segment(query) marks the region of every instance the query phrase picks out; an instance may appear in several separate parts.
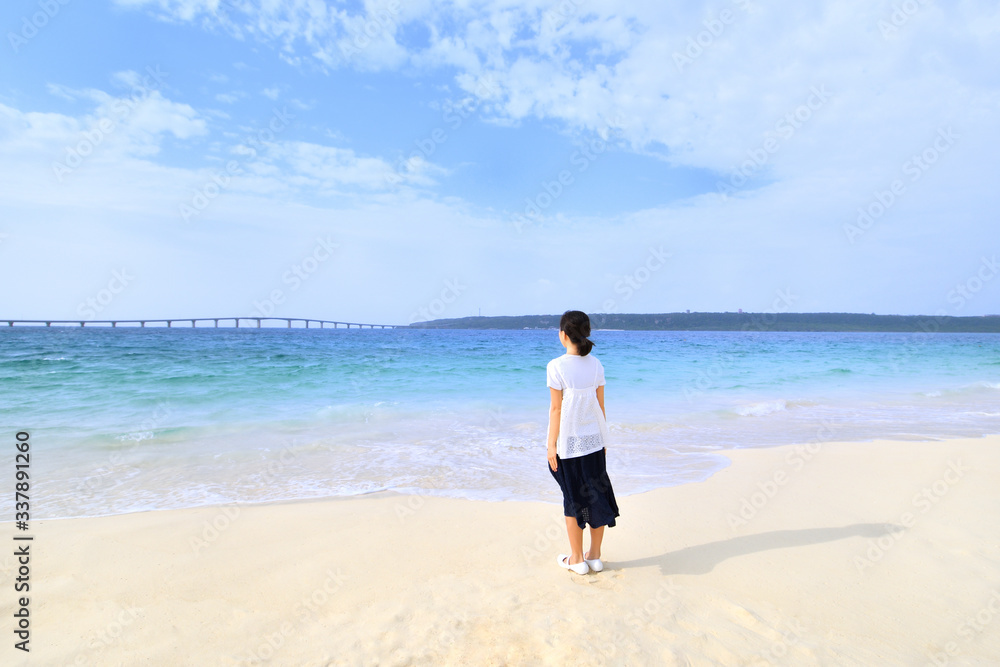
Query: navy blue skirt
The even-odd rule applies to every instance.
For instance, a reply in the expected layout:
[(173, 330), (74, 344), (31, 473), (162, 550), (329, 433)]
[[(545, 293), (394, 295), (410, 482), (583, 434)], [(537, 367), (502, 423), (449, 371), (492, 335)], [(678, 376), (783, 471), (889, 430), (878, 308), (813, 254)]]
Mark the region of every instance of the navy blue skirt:
[(583, 456), (566, 459), (557, 458), (557, 471), (553, 471), (546, 460), (546, 467), (559, 485), (563, 493), (564, 513), (565, 517), (575, 517), (580, 528), (585, 528), (588, 523), (593, 528), (604, 526), (613, 527), (619, 514), (611, 483), (606, 470), (606, 450), (602, 449)]

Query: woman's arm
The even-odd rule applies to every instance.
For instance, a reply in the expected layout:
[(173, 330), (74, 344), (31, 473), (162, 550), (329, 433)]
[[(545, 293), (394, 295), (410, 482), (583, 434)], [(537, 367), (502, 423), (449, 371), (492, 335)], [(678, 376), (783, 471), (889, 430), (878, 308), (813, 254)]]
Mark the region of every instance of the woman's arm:
[[(599, 385), (596, 390), (596, 394), (598, 399), (599, 404), (606, 421), (606, 414), (604, 400), (604, 393), (605, 385)], [(604, 447), (605, 452), (607, 447)]]
[(562, 395), (562, 390), (555, 389), (550, 387), (550, 401), (548, 432), (547, 443), (547, 455), (550, 467), (553, 471), (557, 471), (557, 444), (559, 433), (561, 415)]

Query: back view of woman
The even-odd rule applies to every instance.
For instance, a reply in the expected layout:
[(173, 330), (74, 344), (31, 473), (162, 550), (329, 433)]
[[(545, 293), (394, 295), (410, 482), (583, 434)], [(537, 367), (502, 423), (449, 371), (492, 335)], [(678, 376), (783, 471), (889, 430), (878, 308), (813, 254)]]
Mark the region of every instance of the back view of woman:
[[(600, 361), (590, 353), (594, 344), (590, 339), (590, 318), (582, 311), (565, 311), (560, 322), (559, 340), (566, 349), (565, 354), (549, 362), (547, 366), (547, 383), (550, 389), (550, 404), (547, 447), (549, 470), (561, 489), (571, 553), (558, 555), (559, 566), (581, 574), (602, 570), (601, 548), (605, 526), (614, 526), (619, 513), (606, 468), (606, 447), (609, 438), (604, 407), (604, 369)], [(583, 553), (583, 529), (590, 524), (591, 546), (587, 553)]]

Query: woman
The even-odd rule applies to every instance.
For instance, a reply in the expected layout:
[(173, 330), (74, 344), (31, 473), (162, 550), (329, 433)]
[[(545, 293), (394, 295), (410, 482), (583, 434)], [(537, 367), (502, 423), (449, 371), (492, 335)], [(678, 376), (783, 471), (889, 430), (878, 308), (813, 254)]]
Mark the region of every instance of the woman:
[[(580, 574), (602, 570), (601, 548), (605, 526), (615, 526), (615, 519), (619, 514), (612, 487), (606, 471), (606, 446), (609, 438), (604, 407), (604, 369), (600, 361), (590, 353), (594, 344), (588, 337), (590, 333), (590, 318), (582, 311), (565, 311), (560, 322), (559, 340), (567, 352), (547, 364), (547, 381), (551, 397), (547, 444), (549, 471), (561, 488), (571, 553), (558, 555), (559, 566)], [(583, 552), (583, 529), (590, 523), (591, 546), (587, 553)]]

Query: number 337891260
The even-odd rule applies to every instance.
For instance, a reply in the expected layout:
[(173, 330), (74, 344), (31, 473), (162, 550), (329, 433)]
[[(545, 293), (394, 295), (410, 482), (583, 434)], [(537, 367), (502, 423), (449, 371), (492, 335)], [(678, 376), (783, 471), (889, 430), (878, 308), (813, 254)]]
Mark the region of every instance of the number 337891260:
[(16, 493), (15, 498), (16, 520), (29, 520), (29, 497), (28, 492), (30, 488), (29, 476), (30, 458), (30, 450), (29, 433), (19, 431), (16, 435), (16, 448), (18, 452), (15, 457), (15, 465)]

